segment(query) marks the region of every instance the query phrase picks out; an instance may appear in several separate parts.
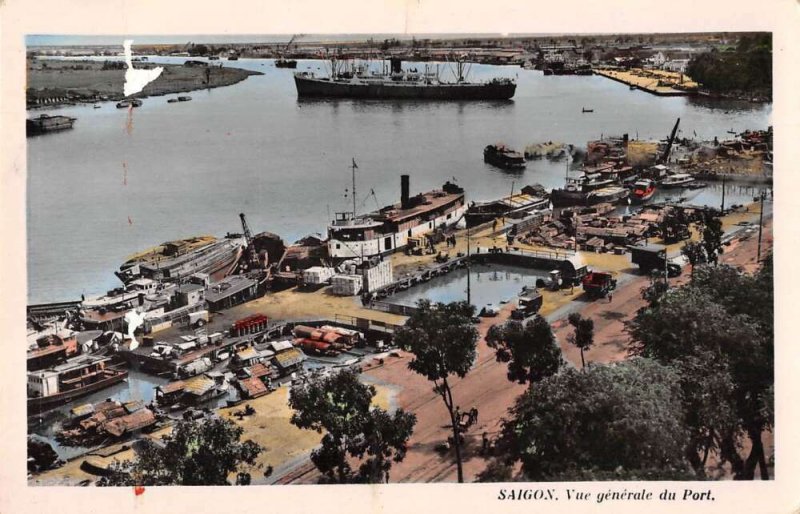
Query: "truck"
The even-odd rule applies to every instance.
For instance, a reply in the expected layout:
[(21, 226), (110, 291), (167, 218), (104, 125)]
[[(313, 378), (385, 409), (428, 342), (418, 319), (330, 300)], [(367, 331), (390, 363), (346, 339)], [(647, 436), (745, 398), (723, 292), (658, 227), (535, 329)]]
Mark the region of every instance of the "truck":
[(530, 289), (526, 287), (520, 295), (518, 299), (518, 305), (516, 309), (511, 312), (511, 318), (520, 321), (537, 314), (543, 303), (543, 295), (536, 289)]
[(193, 327), (201, 327), (208, 323), (209, 319), (209, 314), (207, 310), (203, 310), (195, 312), (189, 314), (189, 325)]
[(662, 273), (666, 270), (669, 277), (679, 276), (681, 272), (681, 267), (677, 264), (667, 262), (666, 246), (655, 244), (649, 244), (642, 246), (628, 246), (631, 253), (631, 262), (639, 266), (640, 270), (644, 273), (649, 274), (654, 271)]
[(584, 290), (591, 298), (603, 298), (616, 288), (617, 282), (610, 273), (597, 271), (591, 271), (582, 278), (582, 285)]

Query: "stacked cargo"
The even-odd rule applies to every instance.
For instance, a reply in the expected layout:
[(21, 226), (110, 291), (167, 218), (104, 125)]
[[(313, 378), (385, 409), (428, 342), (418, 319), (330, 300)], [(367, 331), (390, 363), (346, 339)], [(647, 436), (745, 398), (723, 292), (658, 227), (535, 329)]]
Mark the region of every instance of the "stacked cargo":
[(316, 355), (335, 356), (342, 352), (350, 349), (359, 342), (360, 333), (351, 330), (341, 329), (331, 326), (326, 326), (318, 328), (302, 325), (297, 325), (294, 329), (294, 345), (299, 347), (306, 351)]
[(333, 294), (340, 296), (355, 296), (361, 292), (363, 279), (360, 275), (334, 275), (331, 281)]
[(319, 266), (314, 266), (303, 271), (303, 283), (306, 285), (321, 285), (329, 282), (334, 274), (334, 269), (329, 267)]
[(389, 259), (379, 261), (376, 263), (370, 263), (363, 268), (363, 291), (369, 293), (387, 286), (393, 282), (393, 272), (391, 262)]

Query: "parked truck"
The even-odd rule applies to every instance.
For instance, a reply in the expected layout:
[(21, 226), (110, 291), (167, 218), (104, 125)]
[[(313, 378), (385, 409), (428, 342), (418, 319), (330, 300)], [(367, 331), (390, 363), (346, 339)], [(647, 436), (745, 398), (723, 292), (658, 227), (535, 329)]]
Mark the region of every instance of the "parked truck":
[(512, 319), (521, 321), (533, 315), (537, 314), (543, 303), (543, 295), (536, 289), (530, 289), (526, 287), (520, 295), (518, 299), (518, 307), (510, 313)]
[(616, 288), (617, 282), (610, 273), (596, 271), (592, 271), (585, 275), (582, 280), (582, 285), (585, 292), (592, 298), (603, 298)]
[(666, 270), (669, 277), (674, 277), (680, 275), (681, 271), (681, 267), (677, 264), (667, 262), (666, 246), (655, 244), (650, 244), (642, 246), (628, 246), (631, 253), (631, 262), (639, 266), (640, 270), (644, 273), (649, 274), (654, 271), (662, 273)]

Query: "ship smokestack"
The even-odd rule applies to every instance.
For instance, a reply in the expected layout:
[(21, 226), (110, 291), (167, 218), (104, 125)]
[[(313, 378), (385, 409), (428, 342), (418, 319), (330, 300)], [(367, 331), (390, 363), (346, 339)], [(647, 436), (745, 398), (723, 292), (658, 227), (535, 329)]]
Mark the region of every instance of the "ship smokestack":
[(406, 209), (410, 208), (410, 179), (409, 175), (401, 175), (401, 208)]

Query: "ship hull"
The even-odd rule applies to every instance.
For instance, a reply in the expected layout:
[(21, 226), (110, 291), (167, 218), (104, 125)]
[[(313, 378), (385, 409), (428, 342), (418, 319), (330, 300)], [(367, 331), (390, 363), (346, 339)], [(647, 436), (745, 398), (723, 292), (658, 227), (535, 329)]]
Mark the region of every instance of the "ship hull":
[(551, 193), (550, 200), (554, 207), (566, 207), (580, 205), (585, 205), (587, 196), (586, 193), (572, 191), (568, 191), (561, 189), (554, 189)]
[(515, 95), (516, 83), (507, 82), (472, 84), (439, 84), (433, 85), (411, 84), (390, 81), (362, 82), (332, 81), (328, 79), (301, 76), (295, 75), (295, 82), (299, 98), (336, 98), (381, 99), (436, 100), (508, 100)]
[(109, 376), (96, 382), (74, 390), (44, 397), (28, 398), (27, 406), (29, 415), (41, 412), (69, 402), (80, 397), (84, 396), (111, 386), (124, 380), (128, 377), (128, 371), (124, 370), (120, 370)]

